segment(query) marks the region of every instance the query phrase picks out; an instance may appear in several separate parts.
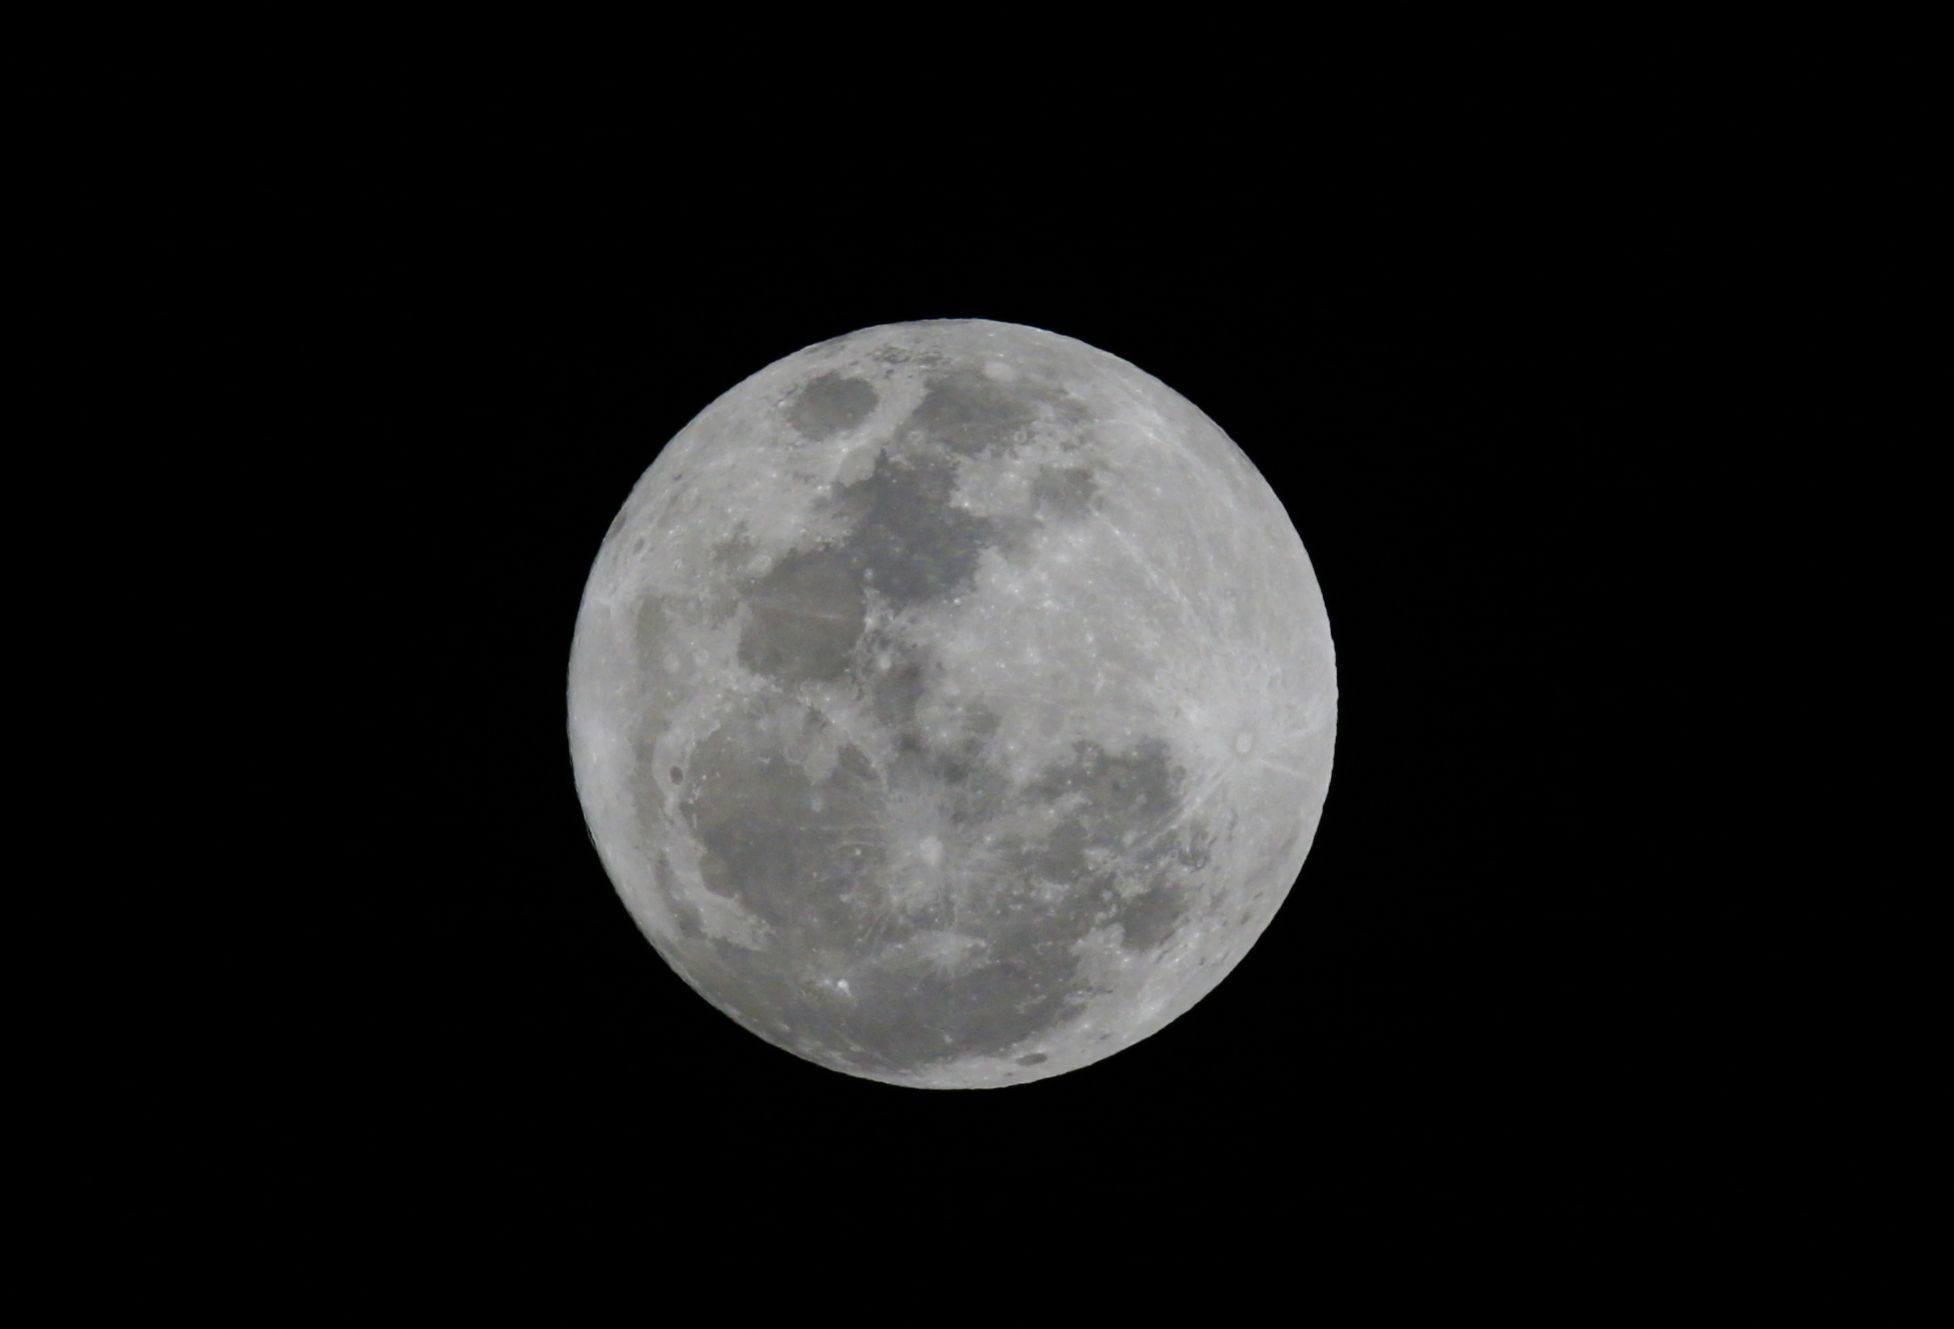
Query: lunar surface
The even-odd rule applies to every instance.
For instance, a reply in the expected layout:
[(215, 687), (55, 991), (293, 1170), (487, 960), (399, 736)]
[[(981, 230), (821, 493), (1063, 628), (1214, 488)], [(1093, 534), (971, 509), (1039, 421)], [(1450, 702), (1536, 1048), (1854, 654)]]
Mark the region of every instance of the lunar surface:
[(1305, 548), (1278, 499), (1247, 457), (1198, 409), (1144, 371), (1081, 342), (1033, 328), (976, 320), (872, 327), (789, 355), (720, 396), (659, 453), (609, 527), (585, 588), (569, 663), (569, 731), (576, 785), (596, 849), (631, 914), (658, 952), (707, 1001), (756, 1035), (815, 1063), (855, 1076), (916, 1087), (989, 1087), (1029, 1082), (1089, 1065), (1157, 1031), (1213, 990), (1262, 933), (1302, 869), (1330, 781), (1336, 714), (1335, 659), (1325, 609)]

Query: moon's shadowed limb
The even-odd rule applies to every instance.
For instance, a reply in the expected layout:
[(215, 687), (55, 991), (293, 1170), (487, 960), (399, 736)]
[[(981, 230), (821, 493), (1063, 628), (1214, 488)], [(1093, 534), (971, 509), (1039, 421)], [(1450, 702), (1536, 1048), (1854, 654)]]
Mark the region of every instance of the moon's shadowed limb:
[(1158, 1029), (1212, 988), (1259, 935), (1301, 868), (1328, 785), (1336, 689), (1328, 623), (1307, 557), (1279, 502), (1240, 452), (1200, 411), (1134, 367), (1068, 338), (1007, 324), (944, 321), (869, 329), (789, 356), (728, 392), (683, 430), (638, 483), (592, 567), (572, 651), (569, 728), (580, 796), (605, 865), (641, 928), (688, 983), (755, 1033), (821, 1065), (896, 1083), (948, 1087), (1022, 1083), (1086, 1065)]

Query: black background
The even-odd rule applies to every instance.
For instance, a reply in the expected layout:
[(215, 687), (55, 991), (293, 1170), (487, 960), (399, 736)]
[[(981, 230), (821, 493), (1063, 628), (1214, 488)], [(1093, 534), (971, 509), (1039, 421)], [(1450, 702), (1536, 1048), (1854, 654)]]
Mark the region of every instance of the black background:
[[(1439, 32), (1418, 34), (1461, 77), (1427, 86), (1397, 38), (1363, 53), (1250, 28), (1281, 72), (1182, 50), (1099, 63), (1128, 84), (1107, 104), (1060, 106), (1078, 57), (1029, 30), (999, 68), (963, 81), (930, 60), (830, 62), (746, 14), (740, 41), (620, 43), (620, 75), (530, 52), (511, 60), (354, 34), (363, 55), (307, 82), (275, 42), (211, 45), (240, 83), (131, 48), (162, 85), (118, 102), (79, 77), (29, 117), (63, 174), (31, 202), (61, 234), (21, 251), (61, 316), (28, 323), (35, 358), (81, 365), (47, 446), (82, 472), (69, 490), (22, 486), (21, 515), (73, 500), (67, 539), (21, 565), (28, 584), (55, 586), (77, 545), (106, 549), (104, 643), (31, 627), (22, 642), (115, 724), (80, 741), (92, 782), (27, 759), (28, 780), (159, 810), (153, 829), (96, 818), (52, 889), (86, 917), (68, 938), (19, 928), (24, 957), (66, 940), (140, 952), (151, 968), (75, 964), (19, 1010), (27, 1037), (61, 1042), (64, 1066), (21, 1087), (68, 1119), (21, 1136), (80, 1223), (36, 1209), (39, 1232), (128, 1235), (82, 1286), (155, 1288), (125, 1257), (156, 1245), (201, 1292), (296, 1253), (307, 1267), (279, 1290), (383, 1295), (382, 1259), (417, 1270), (444, 1236), (500, 1228), (506, 1248), (451, 1283), (497, 1293), (551, 1227), (608, 1230), (655, 1314), (698, 1290), (723, 1317), (769, 1280), (819, 1311), (881, 1309), (901, 1274), (932, 1283), (924, 1308), (1013, 1309), (1059, 1272), (1091, 1296), (1185, 1286), (1234, 1316), (1271, 1273), (1305, 1296), (1342, 1271), (1336, 1238), (1379, 1269), (1364, 1291), (1461, 1293), (1427, 1258), (1463, 1246), (1507, 1294), (1575, 1268), (1588, 1301), (1668, 1288), (1703, 1270), (1802, 1289), (1865, 1209), (1812, 1188), (1814, 1145), (1856, 1179), (1883, 1173), (1831, 1100), (1894, 1101), (1822, 1055), (1827, 1037), (1879, 1059), (1834, 937), (1836, 910), (1893, 874), (1796, 865), (1832, 820), (1821, 736), (1866, 728), (1866, 690), (1834, 683), (1842, 653), (1894, 665), (1833, 622), (1858, 585), (1831, 558), (1878, 496), (1820, 493), (1879, 441), (1861, 410), (1802, 420), (1864, 390), (1830, 361), (1911, 296), (1883, 124), (1911, 95), (1905, 80), (1859, 124), (1833, 63), (1655, 33), (1702, 64), (1700, 103), (1662, 58), (1598, 77), (1598, 44), (1495, 33), (1540, 80), (1510, 79)], [(691, 994), (636, 932), (590, 846), (572, 785), (563, 696), (579, 593), (606, 526), (661, 444), (728, 387), (797, 348), (877, 323), (974, 316), (1051, 328), (1128, 359), (1206, 410), (1263, 470), (1303, 535), (1330, 610), (1341, 688), (1335, 771), (1307, 866), (1262, 940), (1213, 994), (1166, 1030), (1094, 1067), (1008, 1091), (912, 1092), (828, 1073), (750, 1037)], [(1803, 874), (1823, 884), (1809, 939), (1771, 931)], [(806, 87), (766, 88), (748, 46), (800, 58)], [(731, 1256), (743, 1281), (707, 1291), (688, 1275), (702, 1250)], [(817, 1280), (775, 1277), (792, 1253), (827, 1260)], [(74, 1034), (57, 1017), (94, 997), (104, 1018)], [(71, 151), (59, 131), (94, 115), (100, 141)], [(1235, 78), (1219, 97), (1181, 76), (1197, 67)]]
[[(1373, 1194), (1546, 1157), (1589, 1122), (1605, 1028), (1589, 999), (1607, 945), (1594, 903), (1611, 869), (1584, 844), (1578, 753), (1595, 739), (1571, 603), (1595, 592), (1575, 547), (1600, 480), (1591, 447), (1567, 462), (1571, 409), (1602, 399), (1594, 310), (1625, 298), (1622, 273), (1567, 216), (1581, 205), (1480, 166), (1454, 174), (1338, 163), (1268, 145), (1233, 159), (1194, 135), (1175, 135), (1045, 176), (1021, 158), (876, 174), (877, 151), (820, 134), (738, 156), (673, 135), (636, 143), (555, 121), (487, 136), (427, 130), (371, 167), (377, 187), (313, 198), (329, 241), (312, 254), (311, 299), (364, 332), (340, 353), (357, 388), (332, 405), (341, 479), (362, 499), (347, 543), (374, 549), (345, 666), (375, 724), (354, 798), (373, 848), (334, 900), (360, 937), (351, 1073), (336, 1087), (355, 1131), (405, 1170), (441, 1165), (490, 1184), (659, 1185), (697, 1195), (858, 1196), (1055, 1184), (1109, 1203), (1127, 1192), (1292, 1196), (1336, 1178)], [(581, 820), (565, 736), (566, 664), (583, 581), (610, 520), (662, 444), (727, 388), (798, 348), (873, 324), (965, 316), (1023, 323), (1076, 337), (1145, 369), (1204, 409), (1263, 471), (1303, 537), (1329, 608), (1340, 682), (1335, 771), (1302, 877), (1265, 935), (1218, 990), (1162, 1032), (1091, 1068), (1007, 1091), (919, 1092), (853, 1079), (810, 1065), (747, 1034), (687, 990), (639, 934), (608, 882)]]

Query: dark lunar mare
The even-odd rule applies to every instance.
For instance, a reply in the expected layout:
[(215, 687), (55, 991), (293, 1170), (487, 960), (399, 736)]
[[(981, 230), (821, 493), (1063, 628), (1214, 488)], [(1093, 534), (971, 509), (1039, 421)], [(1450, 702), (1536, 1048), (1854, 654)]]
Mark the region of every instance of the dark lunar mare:
[(923, 399), (897, 429), (898, 440), (926, 440), (963, 457), (1001, 450), (1008, 451), (1023, 443), (1039, 418), (1041, 405), (1054, 420), (1074, 427), (1090, 419), (1082, 404), (1061, 388), (1026, 375), (1007, 383), (992, 380), (976, 366), (963, 366), (928, 380)]
[(787, 555), (749, 585), (743, 597), (752, 614), (737, 646), (740, 663), (751, 670), (787, 683), (835, 679), (845, 672), (864, 627), (867, 605), (857, 574), (840, 551), (818, 550)]
[(998, 542), (1000, 524), (950, 506), (957, 473), (954, 461), (925, 455), (899, 462), (886, 452), (878, 456), (870, 476), (839, 489), (832, 498), (833, 507), (852, 523), (850, 533), (836, 551), (845, 566), (898, 610), (942, 599), (973, 588), (982, 551)]
[(859, 425), (872, 414), (878, 402), (878, 396), (869, 383), (831, 373), (817, 378), (798, 393), (788, 412), (789, 421), (799, 433), (812, 440), (822, 440)]
[(1000, 524), (950, 508), (948, 500), (954, 481), (954, 467), (927, 459), (911, 463), (898, 462), (883, 454), (868, 477), (833, 491), (827, 504), (844, 518), (849, 534), (830, 546), (785, 555), (763, 574), (747, 582), (741, 597), (751, 611), (737, 648), (741, 664), (784, 683), (834, 679), (846, 672), (865, 624), (866, 590), (871, 589), (893, 608), (902, 609), (942, 599), (973, 587), (982, 551), (999, 540)]
[[(706, 889), (738, 902), (770, 929), (770, 944), (761, 952), (702, 936), (696, 911), (668, 893), (682, 935), (677, 957), (699, 985), (733, 1004), (754, 1027), (818, 1060), (868, 1072), (902, 1074), (973, 1054), (999, 1054), (1063, 1028), (1093, 992), (1079, 981), (1078, 943), (1096, 929), (1116, 924), (1127, 950), (1150, 951), (1168, 940), (1190, 907), (1186, 873), (1206, 860), (1204, 827), (1169, 830), (1182, 796), (1185, 773), (1170, 762), (1165, 743), (1148, 739), (1124, 754), (1081, 743), (1070, 760), (1048, 767), (1023, 794), (1053, 806), (1064, 818), (1046, 834), (1002, 838), (994, 879), (978, 883), (958, 907), (942, 899), (911, 913), (894, 910), (874, 882), (891, 853), (876, 829), (887, 790), (908, 782), (935, 789), (947, 762), (964, 765), (974, 811), (987, 821), (1001, 812), (1004, 773), (982, 756), (981, 725), (951, 753), (915, 748), (916, 765), (879, 778), (859, 751), (848, 747), (832, 773), (818, 784), (785, 758), (777, 741), (782, 711), (734, 717), (698, 746), (689, 765), (680, 810), (702, 848)], [(952, 925), (988, 943), (963, 966), (948, 972), (919, 942)], [(1119, 856), (1118, 871), (1093, 868), (1094, 850)], [(845, 975), (850, 991), (839, 997), (831, 984)]]
[(1036, 417), (1032, 394), (1024, 383), (1005, 385), (989, 379), (979, 371), (969, 369), (932, 380), (923, 399), (903, 424), (898, 435), (921, 435), (958, 454), (969, 456), (1022, 441)]

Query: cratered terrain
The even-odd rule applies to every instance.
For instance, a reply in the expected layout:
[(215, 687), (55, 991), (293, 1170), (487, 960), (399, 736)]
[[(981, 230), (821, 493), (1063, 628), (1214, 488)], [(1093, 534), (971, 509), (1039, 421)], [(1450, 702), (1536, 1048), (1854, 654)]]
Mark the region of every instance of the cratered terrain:
[(1314, 836), (1331, 773), (1337, 694), (1330, 626), (1308, 556), (1281, 503), (1244, 453), (1202, 411), (1135, 366), (1073, 339), (1023, 325), (940, 320), (869, 328), (789, 355), (725, 393), (676, 436), (644, 474), (605, 535), (584, 591), (569, 666), (569, 736), (577, 789), (597, 851), (633, 918), (670, 966), (715, 1007), (763, 1039), (835, 1071), (915, 1087), (983, 1087), (1024, 1083), (1089, 1065), (1157, 1031), (1209, 993), (1254, 944), (1296, 879)]

